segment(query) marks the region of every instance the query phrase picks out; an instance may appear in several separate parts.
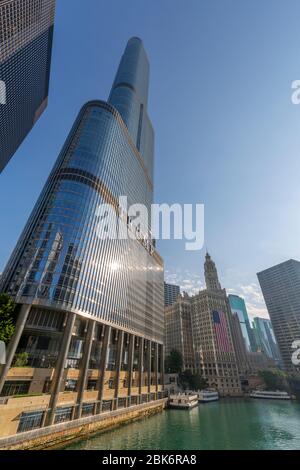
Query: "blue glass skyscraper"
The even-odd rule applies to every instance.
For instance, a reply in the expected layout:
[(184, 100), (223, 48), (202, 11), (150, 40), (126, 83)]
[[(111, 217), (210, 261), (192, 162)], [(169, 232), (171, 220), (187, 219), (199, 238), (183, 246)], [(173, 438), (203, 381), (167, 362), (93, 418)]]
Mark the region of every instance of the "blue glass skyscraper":
[[(108, 101), (92, 101), (83, 106), (14, 251), (1, 278), (1, 290), (10, 294), (20, 307), (17, 332), (10, 346), (9, 357), (10, 362), (16, 351), (28, 353), (28, 363), (35, 368), (51, 367), (54, 371), (49, 388), (49, 424), (57, 421), (60, 393), (66, 388), (76, 393), (76, 415), (80, 417), (87, 390), (96, 390), (94, 408), (97, 413), (105, 409), (158, 399), (162, 388), (164, 320), (163, 264), (151, 238), (151, 226), (148, 219), (143, 220), (141, 233), (119, 205), (119, 196), (127, 196), (128, 206), (139, 203), (150, 209), (153, 196), (153, 172), (154, 134), (147, 112), (149, 69), (148, 60), (140, 38), (132, 38), (128, 43), (121, 61)], [(101, 217), (98, 209), (103, 204), (110, 204), (121, 228), (136, 234), (126, 239), (103, 239), (97, 235)], [(66, 386), (62, 378), (68, 375), (67, 368), (76, 369)], [(2, 386), (6, 375), (2, 374)]]
[(281, 360), (278, 346), (275, 337), (271, 321), (269, 319), (263, 318), (255, 317), (253, 321), (253, 331), (258, 349), (262, 351), (269, 357), (274, 359), (278, 364)]
[(232, 313), (237, 314), (240, 324), (242, 333), (245, 343), (247, 350), (254, 352), (256, 351), (256, 347), (253, 332), (251, 328), (247, 311), (244, 299), (237, 295), (230, 294), (228, 297)]
[(165, 306), (168, 306), (174, 304), (177, 300), (177, 299), (180, 294), (180, 286), (178, 285), (168, 283), (164, 282), (164, 298)]
[(0, 5), (0, 133), (0, 172), (1, 172), (47, 106), (51, 58), (54, 18), (55, 0), (1, 0)]

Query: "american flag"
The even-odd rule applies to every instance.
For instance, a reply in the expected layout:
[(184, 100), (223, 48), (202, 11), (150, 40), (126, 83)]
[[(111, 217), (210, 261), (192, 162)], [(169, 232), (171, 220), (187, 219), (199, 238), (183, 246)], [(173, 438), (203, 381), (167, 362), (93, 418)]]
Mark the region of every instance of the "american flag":
[(229, 338), (227, 326), (227, 321), (224, 312), (220, 311), (213, 311), (212, 314), (213, 325), (214, 327), (217, 345), (219, 351), (224, 352), (232, 352), (232, 347), (231, 342)]

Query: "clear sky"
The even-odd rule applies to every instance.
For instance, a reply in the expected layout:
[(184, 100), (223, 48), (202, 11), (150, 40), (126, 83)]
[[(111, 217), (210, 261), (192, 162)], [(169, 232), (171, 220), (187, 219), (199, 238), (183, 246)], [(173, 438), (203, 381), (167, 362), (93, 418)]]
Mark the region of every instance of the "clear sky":
[[(146, 0), (57, 0), (57, 8), (50, 91), (49, 107), (0, 177), (1, 224), (0, 237), (0, 271), (2, 271), (80, 108), (85, 101), (94, 98), (107, 99), (120, 57), (130, 36), (141, 36), (151, 63), (149, 110), (156, 134), (155, 202), (204, 203), (206, 212), (205, 229), (206, 246), (217, 264), (222, 285), (232, 292), (244, 295), (251, 315), (266, 315), (255, 273), (289, 258), (300, 259), (300, 223), (299, 212), (300, 190), (300, 106), (291, 104), (291, 82), (300, 78), (300, 0)], [(165, 261), (166, 279), (180, 283), (187, 290), (193, 291), (203, 285), (203, 252), (186, 252), (182, 241), (159, 242), (159, 249)]]

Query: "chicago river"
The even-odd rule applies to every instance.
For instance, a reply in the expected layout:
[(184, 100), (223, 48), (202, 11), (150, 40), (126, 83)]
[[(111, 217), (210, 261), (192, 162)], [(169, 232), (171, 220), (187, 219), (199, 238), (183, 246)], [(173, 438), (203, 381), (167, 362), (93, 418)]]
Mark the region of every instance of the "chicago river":
[(189, 411), (177, 410), (167, 410), (162, 413), (117, 428), (69, 445), (66, 450), (80, 449), (85, 450), (125, 450), (130, 449), (153, 450), (233, 450), (278, 449), (286, 450), (293, 449), (300, 449), (300, 403), (276, 401), (230, 399), (199, 406)]

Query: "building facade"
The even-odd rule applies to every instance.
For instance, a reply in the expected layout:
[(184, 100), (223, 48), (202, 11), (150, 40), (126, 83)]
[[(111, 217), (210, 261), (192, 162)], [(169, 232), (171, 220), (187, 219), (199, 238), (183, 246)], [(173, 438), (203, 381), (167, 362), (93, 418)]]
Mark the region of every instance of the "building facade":
[(225, 289), (221, 288), (216, 267), (209, 254), (206, 254), (205, 267), (205, 273), (206, 289), (202, 291), (191, 299), (192, 326), (195, 354), (196, 367), (207, 381), (209, 386), (217, 388), (220, 394), (224, 396), (228, 395), (237, 396), (241, 394), (241, 387), (236, 355), (232, 338), (231, 313), (230, 308)]
[(167, 306), (171, 305), (176, 302), (178, 297), (180, 294), (180, 286), (164, 282), (164, 298), (165, 306)]
[(251, 327), (244, 299), (237, 295), (230, 294), (228, 297), (232, 313), (237, 315), (240, 322), (241, 329), (247, 350), (247, 351), (251, 351), (256, 352), (256, 347), (254, 335)]
[(259, 350), (264, 352), (268, 357), (279, 363), (281, 359), (278, 346), (275, 337), (271, 321), (269, 319), (263, 318), (255, 317), (253, 321), (253, 329), (255, 340)]
[(300, 367), (293, 364), (292, 359), (293, 350), (292, 345), (295, 340), (299, 340), (300, 336), (300, 262), (292, 259), (284, 262), (263, 271), (257, 274), (268, 311), (271, 320), (285, 370), (290, 373), (300, 374)]
[[(20, 306), (16, 333), (9, 347), (7, 364), (2, 373), (0, 384), (3, 395), (7, 395), (16, 380), (17, 370), (9, 367), (20, 353), (26, 354), (32, 380), (19, 380), (21, 387), (27, 387), (30, 394), (36, 386), (48, 393), (49, 399), (38, 425), (49, 424), (81, 416), (83, 412), (98, 413), (159, 398), (162, 390), (164, 325), (163, 263), (152, 242), (150, 221), (145, 218), (137, 226), (128, 214), (126, 205), (143, 204), (150, 210), (153, 194), (154, 133), (147, 112), (149, 77), (149, 63), (140, 38), (132, 38), (128, 43), (121, 61), (108, 101), (92, 101), (83, 106), (1, 278), (1, 291), (9, 293)], [(106, 228), (115, 224), (118, 234), (125, 233), (126, 237), (108, 237)], [(63, 406), (64, 392), (73, 392), (73, 399), (66, 412)], [(38, 375), (44, 378), (39, 382), (33, 379)]]
[(186, 370), (188, 369), (194, 371), (195, 369), (195, 358), (193, 340), (191, 317), (191, 298), (186, 295), (177, 297), (177, 301), (171, 305), (165, 307), (165, 355), (168, 356), (172, 350), (176, 350), (181, 353), (183, 361), (183, 369)]
[(249, 352), (246, 346), (245, 340), (242, 332), (241, 325), (239, 317), (237, 313), (233, 313), (231, 321), (232, 329), (232, 336), (236, 357), (239, 374), (243, 376), (247, 375), (250, 371)]
[(275, 369), (276, 367), (275, 361), (271, 358), (266, 355), (265, 352), (261, 351), (256, 351), (258, 352), (249, 352), (248, 355), (249, 364), (251, 373), (256, 373), (262, 370), (271, 369)]
[(1, 0), (0, 5), (0, 134), (0, 172), (1, 172), (47, 106), (51, 58), (55, 4), (55, 0)]

